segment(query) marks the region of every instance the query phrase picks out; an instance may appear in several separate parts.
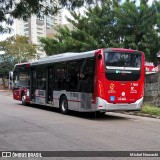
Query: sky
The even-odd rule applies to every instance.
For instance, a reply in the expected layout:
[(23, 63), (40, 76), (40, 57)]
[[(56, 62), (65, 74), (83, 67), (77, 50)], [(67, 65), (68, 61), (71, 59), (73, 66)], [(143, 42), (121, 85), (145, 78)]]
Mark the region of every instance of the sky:
[[(6, 38), (11, 36), (14, 35), (14, 32), (10, 34), (0, 34), (0, 41), (2, 41), (6, 39)], [(63, 23), (66, 24), (67, 22), (65, 18), (65, 16), (71, 17), (70, 16), (70, 15), (68, 11), (66, 10), (64, 10), (63, 15)], [(153, 4), (151, 3), (155, 0), (149, 0), (149, 2), (147, 3), (151, 4)], [(126, 0), (122, 0), (124, 1)], [(138, 1), (137, 2), (138, 4)]]

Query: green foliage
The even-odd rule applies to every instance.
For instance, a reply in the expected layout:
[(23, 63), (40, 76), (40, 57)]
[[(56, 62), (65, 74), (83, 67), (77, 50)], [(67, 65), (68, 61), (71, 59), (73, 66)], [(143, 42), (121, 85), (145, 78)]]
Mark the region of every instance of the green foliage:
[(10, 78), (9, 77), (9, 72), (13, 70), (15, 64), (18, 63), (17, 59), (16, 59), (9, 55), (3, 54), (4, 55), (0, 55), (0, 79), (2, 79), (3, 85), (5, 89), (7, 86), (6, 87), (7, 83), (6, 85), (6, 79)]
[(146, 114), (153, 115), (160, 116), (160, 108), (154, 107), (156, 106), (149, 105), (145, 105), (142, 109), (142, 111), (141, 112)]
[(87, 12), (85, 16), (81, 16), (81, 15), (73, 11), (71, 13), (72, 17), (73, 15), (74, 20), (68, 18), (68, 21), (72, 24), (74, 29), (70, 29), (66, 27), (63, 27), (59, 26), (56, 28), (57, 32), (56, 36), (50, 39), (51, 38), (44, 38), (40, 41), (44, 44), (44, 50), (46, 51), (47, 55), (55, 54), (64, 52), (77, 51), (82, 51), (91, 50), (104, 47), (119, 47), (122, 45), (118, 43), (117, 37), (117, 32), (116, 28), (113, 27), (115, 19), (114, 18), (114, 12), (113, 7), (114, 5), (118, 6), (117, 0), (116, 3), (110, 0), (100, 6), (98, 5), (94, 7), (96, 8), (90, 7), (89, 7)]
[(3, 51), (4, 49), (5, 53), (5, 54), (13, 57), (18, 60), (19, 63), (33, 59), (37, 58), (36, 45), (33, 44), (29, 42), (28, 37), (22, 36), (16, 35), (18, 36), (14, 36), (10, 37), (4, 41), (1, 42), (0, 45)]
[(140, 50), (145, 52), (146, 54), (146, 59), (152, 61), (156, 60), (156, 54), (158, 51), (160, 47), (160, 38), (158, 34), (160, 33), (156, 27), (160, 18), (158, 16), (160, 12), (157, 9), (157, 7), (160, 3), (156, 2), (156, 1), (150, 6), (143, 0), (140, 1), (140, 6), (136, 6), (136, 3), (132, 2), (126, 2), (122, 4), (119, 8), (116, 8), (116, 17), (117, 25), (121, 31), (119, 34), (122, 38), (124, 46), (124, 48), (130, 48)]
[(0, 56), (0, 78), (2, 78), (3, 84), (5, 87), (5, 79), (8, 78), (9, 72), (13, 70), (15, 64), (27, 61), (31, 59), (37, 58), (36, 47), (34, 44), (30, 43), (29, 42), (27, 37), (23, 36), (14, 36), (9, 38), (4, 41), (0, 42), (0, 50), (5, 52), (5, 54)]
[(4, 55), (0, 55), (0, 78), (7, 78), (10, 70), (11, 71), (12, 71), (14, 66), (18, 61), (11, 56), (3, 54)]
[(47, 54), (50, 55), (64, 52), (75, 51), (80, 51), (93, 50), (98, 48), (109, 47), (118, 47), (129, 48), (143, 51), (146, 55), (146, 59), (150, 61), (156, 61), (156, 54), (160, 48), (160, 1), (154, 1), (153, 5), (148, 5), (145, 0), (141, 0), (139, 6), (137, 6), (136, 1), (127, 0), (123, 3), (119, 3), (119, 1), (115, 0), (104, 0), (102, 5), (97, 5), (94, 7), (89, 7), (87, 12), (82, 16), (74, 11), (70, 12), (74, 19), (67, 19), (72, 24), (74, 29), (70, 29), (66, 27), (57, 26), (57, 34), (52, 38), (43, 38), (41, 41)]

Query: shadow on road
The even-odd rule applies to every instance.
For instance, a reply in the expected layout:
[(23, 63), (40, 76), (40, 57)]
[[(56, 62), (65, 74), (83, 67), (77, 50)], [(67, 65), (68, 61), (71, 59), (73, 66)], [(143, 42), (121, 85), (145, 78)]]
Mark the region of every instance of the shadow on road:
[[(81, 112), (73, 111), (69, 111), (68, 116), (76, 117), (90, 120), (96, 120), (100, 121), (109, 120), (113, 121), (114, 120), (126, 120), (130, 118), (126, 117), (114, 115), (114, 112), (111, 116), (109, 113), (110, 113), (109, 111), (107, 115), (107, 111), (105, 115), (98, 114), (95, 112), (90, 112), (92, 113), (86, 112)], [(60, 114), (63, 116), (63, 114), (61, 114), (59, 109), (57, 108), (39, 105), (34, 104), (27, 106), (23, 106), (25, 107), (29, 107), (37, 109), (45, 110), (46, 111), (50, 111), (55, 113)], [(21, 105), (23, 104), (18, 104)]]
[(106, 121), (121, 120), (127, 120), (128, 118), (115, 115), (110, 115), (109, 112), (103, 115), (100, 115), (94, 112), (90, 113), (84, 112), (77, 112), (71, 111), (69, 114), (70, 116), (82, 118), (89, 119), (90, 120), (103, 121), (108, 120)]

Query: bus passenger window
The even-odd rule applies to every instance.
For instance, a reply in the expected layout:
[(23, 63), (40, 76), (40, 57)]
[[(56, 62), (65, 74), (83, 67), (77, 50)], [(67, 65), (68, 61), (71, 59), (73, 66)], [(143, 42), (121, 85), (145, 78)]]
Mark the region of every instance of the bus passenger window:
[(87, 92), (89, 83), (88, 84), (88, 79), (84, 79), (87, 77), (84, 77), (84, 74), (80, 74), (79, 78), (78, 89), (79, 92)]
[(69, 81), (69, 86), (68, 90), (71, 91), (77, 91), (77, 85), (78, 79), (79, 67), (80, 61), (76, 61), (78, 60), (74, 61), (71, 61), (67, 63), (68, 73), (67, 77)]
[(44, 90), (46, 90), (46, 71), (44, 67), (43, 66), (39, 66), (36, 71), (36, 77), (37, 85), (37, 89)]
[(87, 58), (89, 59), (84, 59), (80, 69), (79, 79), (78, 86), (78, 91), (83, 92), (92, 93), (93, 91), (94, 74), (95, 68), (95, 59), (93, 58)]
[(66, 77), (67, 72), (66, 67), (67, 69), (66, 64), (67, 63), (57, 63), (55, 66), (55, 79), (54, 86), (54, 90), (66, 90), (67, 86)]

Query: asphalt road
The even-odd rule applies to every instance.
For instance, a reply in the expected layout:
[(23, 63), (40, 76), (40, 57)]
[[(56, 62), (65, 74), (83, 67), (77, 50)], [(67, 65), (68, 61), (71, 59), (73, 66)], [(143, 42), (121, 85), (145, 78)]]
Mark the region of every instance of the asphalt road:
[[(122, 114), (118, 113), (108, 113), (102, 117), (96, 117), (91, 114), (87, 114), (72, 112), (68, 115), (61, 115), (57, 109), (35, 106), (29, 106), (31, 107), (22, 106), (20, 102), (14, 100), (8, 96), (4, 96), (0, 95), (0, 151), (60, 151), (160, 151), (160, 120), (158, 119), (149, 118), (127, 115)], [(55, 158), (60, 160), (64, 159), (66, 160), (75, 159), (85, 159), (83, 158), (62, 158)], [(160, 159), (160, 158), (148, 158), (133, 158), (136, 159)], [(107, 157), (103, 158), (98, 159), (118, 159), (116, 158), (110, 158)], [(90, 158), (84, 158), (87, 159), (97, 159), (99, 158)], [(120, 159), (131, 159), (129, 158), (117, 158)]]

